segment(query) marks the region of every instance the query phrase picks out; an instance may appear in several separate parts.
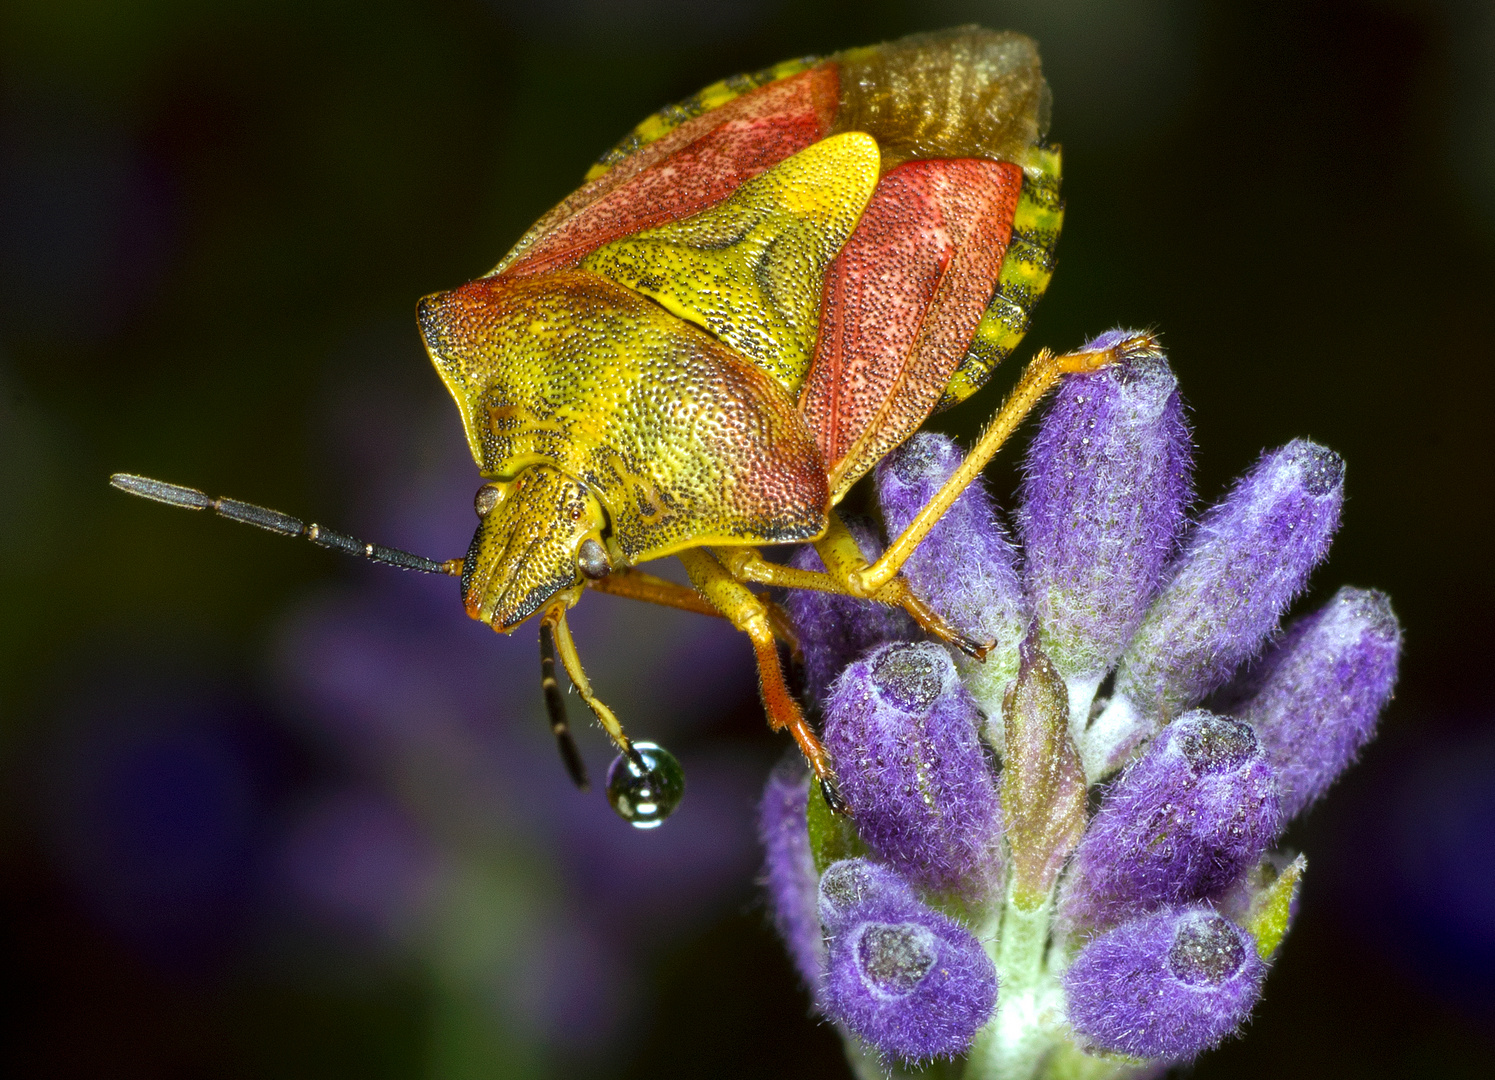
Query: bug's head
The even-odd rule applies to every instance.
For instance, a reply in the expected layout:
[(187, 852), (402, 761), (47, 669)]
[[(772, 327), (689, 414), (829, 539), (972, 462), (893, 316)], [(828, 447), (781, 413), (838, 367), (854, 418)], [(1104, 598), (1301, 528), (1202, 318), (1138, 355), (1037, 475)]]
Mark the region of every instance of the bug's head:
[(601, 536), (607, 520), (600, 503), (586, 487), (551, 465), (533, 465), (520, 472), (513, 480), (487, 483), (477, 493), (474, 506), (481, 520), (465, 559), (462, 577), (463, 598), (468, 615), (506, 633), (524, 621), (560, 591), (581, 584), (585, 578), (603, 578), (612, 566)]

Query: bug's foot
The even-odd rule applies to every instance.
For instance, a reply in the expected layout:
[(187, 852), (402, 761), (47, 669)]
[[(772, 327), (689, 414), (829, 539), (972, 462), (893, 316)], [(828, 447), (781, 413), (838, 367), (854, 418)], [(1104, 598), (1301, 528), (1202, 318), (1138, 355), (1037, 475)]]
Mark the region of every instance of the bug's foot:
[(944, 640), (953, 645), (966, 655), (982, 662), (996, 644), (995, 640), (979, 642), (963, 634), (958, 634), (953, 638)]
[(995, 641), (980, 642), (974, 639), (952, 624), (930, 606), (911, 589), (903, 578), (899, 577), (890, 582), (877, 596), (878, 600), (895, 604), (903, 608), (925, 632), (940, 641), (956, 648), (966, 655), (981, 662), (995, 646)]

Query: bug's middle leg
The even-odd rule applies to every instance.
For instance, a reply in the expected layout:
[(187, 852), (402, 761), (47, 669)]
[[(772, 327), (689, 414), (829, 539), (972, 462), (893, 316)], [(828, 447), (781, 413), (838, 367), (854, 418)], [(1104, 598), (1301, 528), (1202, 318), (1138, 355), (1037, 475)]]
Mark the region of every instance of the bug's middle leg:
[[(640, 768), (647, 771), (648, 766), (635, 748), (612, 710), (596, 697), (582, 667), (566, 618), (569, 601), (563, 600), (551, 605), (542, 615), (542, 634), (547, 634), (573, 686), (620, 751)], [(555, 714), (552, 712), (552, 725), (555, 726)]]
[(977, 659), (983, 659), (995, 643), (977, 641), (952, 624), (920, 597), (903, 577), (896, 574), (867, 597), (859, 588), (858, 575), (866, 572), (870, 566), (855, 539), (837, 514), (832, 510), (826, 534), (813, 544), (831, 576), (841, 582), (843, 591), (848, 595), (865, 598), (904, 609), (925, 632)]
[(798, 569), (769, 562), (753, 547), (718, 547), (710, 550), (736, 580), (787, 588), (806, 589), (853, 597), (905, 609), (927, 633), (979, 659), (989, 651), (993, 645), (976, 641), (958, 629), (918, 596), (902, 577), (895, 577), (870, 598), (862, 596), (850, 582), (850, 575), (869, 566), (855, 541), (837, 514), (832, 509), (826, 534), (814, 544), (828, 570), (821, 572)]
[(691, 549), (678, 554), (695, 588), (751, 640), (758, 666), (761, 693), (771, 730), (789, 730), (819, 781), (828, 802), (834, 810), (842, 807), (829, 756), (809, 725), (788, 687), (778, 655), (773, 629), (765, 603), (732, 575), (714, 556), (704, 549)]

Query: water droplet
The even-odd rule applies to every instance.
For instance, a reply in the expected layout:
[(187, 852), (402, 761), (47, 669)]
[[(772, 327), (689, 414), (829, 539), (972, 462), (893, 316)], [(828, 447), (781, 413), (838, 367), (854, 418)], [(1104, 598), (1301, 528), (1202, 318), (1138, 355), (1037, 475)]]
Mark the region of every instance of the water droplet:
[(684, 774), (678, 762), (670, 752), (651, 742), (636, 742), (632, 744), (645, 765), (642, 769), (625, 755), (619, 754), (608, 770), (606, 788), (609, 802), (621, 818), (638, 828), (647, 829), (656, 827), (672, 814), (680, 802), (684, 789)]

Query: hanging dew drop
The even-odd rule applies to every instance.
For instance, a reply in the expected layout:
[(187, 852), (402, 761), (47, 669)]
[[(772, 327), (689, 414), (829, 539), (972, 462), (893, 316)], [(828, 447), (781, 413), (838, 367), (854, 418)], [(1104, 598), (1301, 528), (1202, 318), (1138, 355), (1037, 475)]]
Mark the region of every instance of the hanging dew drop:
[(636, 828), (645, 829), (655, 828), (674, 812), (682, 797), (684, 788), (684, 774), (678, 762), (668, 751), (654, 743), (636, 741), (633, 745), (642, 761), (644, 768), (620, 753), (608, 770), (606, 788), (609, 801), (616, 813)]

